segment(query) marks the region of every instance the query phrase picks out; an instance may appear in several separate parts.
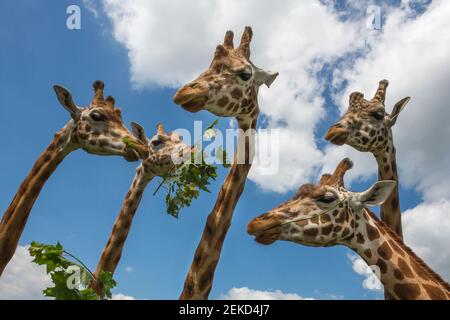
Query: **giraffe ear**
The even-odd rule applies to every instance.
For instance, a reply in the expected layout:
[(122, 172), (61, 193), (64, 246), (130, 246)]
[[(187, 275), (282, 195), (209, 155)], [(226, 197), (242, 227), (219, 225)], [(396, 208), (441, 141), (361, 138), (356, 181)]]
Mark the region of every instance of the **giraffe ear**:
[(63, 87), (58, 85), (54, 85), (53, 87), (58, 99), (60, 103), (66, 110), (70, 112), (72, 118), (76, 121), (79, 119), (81, 112), (80, 108), (78, 108), (74, 102), (71, 94), (68, 90)]
[(133, 122), (131, 122), (132, 132), (134, 137), (135, 137), (147, 145), (148, 144), (148, 140), (146, 136), (145, 131), (143, 127), (137, 123)]
[(391, 126), (395, 125), (397, 118), (400, 113), (404, 108), (411, 98), (410, 97), (406, 97), (402, 99), (395, 104), (392, 112), (389, 116), (389, 125)]
[(377, 182), (373, 185), (367, 190), (359, 194), (361, 203), (364, 206), (375, 206), (383, 204), (389, 197), (393, 191), (396, 185), (396, 181), (390, 180), (383, 180)]
[(268, 87), (271, 85), (279, 74), (278, 72), (268, 71), (258, 68), (255, 67), (254, 81), (257, 86), (264, 84)]

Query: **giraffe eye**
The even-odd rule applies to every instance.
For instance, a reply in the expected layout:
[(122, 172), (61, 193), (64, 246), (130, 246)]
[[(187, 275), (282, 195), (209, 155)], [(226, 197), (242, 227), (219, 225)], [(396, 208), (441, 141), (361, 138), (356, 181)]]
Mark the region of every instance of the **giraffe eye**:
[(252, 76), (252, 72), (247, 70), (238, 74), (239, 78), (240, 78), (244, 81), (249, 81)]
[(337, 197), (335, 194), (327, 192), (318, 198), (316, 200), (323, 203), (329, 204), (335, 201), (336, 201)]
[(100, 121), (104, 121), (105, 119), (105, 117), (101, 114), (98, 112), (92, 112), (90, 115), (91, 119), (97, 122)]
[(385, 115), (383, 111), (375, 111), (370, 113), (370, 116), (378, 120), (383, 120)]
[(163, 144), (163, 142), (159, 140), (153, 140), (151, 143), (152, 145), (156, 147), (159, 146)]

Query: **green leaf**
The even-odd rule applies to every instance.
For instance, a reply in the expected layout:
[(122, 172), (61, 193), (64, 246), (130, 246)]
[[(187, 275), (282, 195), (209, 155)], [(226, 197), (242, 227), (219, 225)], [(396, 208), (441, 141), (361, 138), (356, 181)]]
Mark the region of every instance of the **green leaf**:
[[(64, 250), (63, 246), (59, 242), (55, 245), (44, 244), (33, 241), (29, 248), (30, 255), (34, 258), (33, 262), (39, 265), (45, 265), (48, 273), (54, 285), (43, 290), (43, 294), (48, 297), (52, 297), (56, 300), (99, 300), (101, 299), (94, 290), (87, 288), (89, 283), (94, 279), (92, 272), (88, 269), (82, 261), (70, 253)], [(117, 283), (113, 278), (111, 273), (101, 272), (99, 281), (103, 284), (105, 295), (108, 299), (112, 297), (111, 290)], [(71, 283), (72, 278), (75, 274), (68, 269), (72, 266), (76, 266), (79, 269), (80, 285), (74, 288), (69, 288), (68, 283)], [(65, 255), (77, 261), (69, 260)]]
[(205, 130), (206, 131), (213, 128), (219, 123), (219, 119), (215, 119)]
[(129, 137), (124, 137), (122, 140), (127, 146), (128, 147), (132, 149), (136, 148), (135, 147), (135, 144), (133, 143)]
[(103, 286), (103, 289), (106, 297), (110, 299), (112, 298), (112, 294), (111, 289), (115, 287), (117, 284), (117, 283), (113, 278), (113, 276), (111, 272), (106, 272), (102, 271), (100, 275), (100, 279), (99, 279)]
[[(203, 154), (201, 141), (195, 144), (195, 152), (191, 152), (191, 161), (177, 166), (172, 171), (165, 175), (161, 176), (162, 180), (155, 191), (154, 196), (160, 189), (163, 185), (167, 191), (166, 198), (165, 197), (167, 213), (178, 219), (181, 208), (191, 205), (193, 199), (197, 199), (200, 195), (200, 191), (210, 192), (208, 186), (212, 180), (216, 179), (218, 175), (216, 166), (207, 163)], [(221, 147), (216, 153), (225, 168), (230, 167), (226, 162), (226, 152)], [(217, 118), (213, 123), (205, 129), (210, 130), (219, 123)]]

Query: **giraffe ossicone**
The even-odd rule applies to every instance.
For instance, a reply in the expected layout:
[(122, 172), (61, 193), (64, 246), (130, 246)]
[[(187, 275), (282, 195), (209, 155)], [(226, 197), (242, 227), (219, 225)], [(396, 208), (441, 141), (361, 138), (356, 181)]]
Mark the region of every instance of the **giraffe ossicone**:
[(450, 299), (450, 286), (444, 281), (406, 246), (398, 236), (385, 224), (376, 217), (367, 207), (379, 205), (386, 201), (396, 186), (396, 181), (378, 181), (365, 192), (352, 192), (347, 190), (343, 183), (344, 174), (350, 167), (349, 160), (345, 159), (338, 166), (332, 175), (324, 175), (316, 185), (308, 184), (301, 186), (295, 196), (290, 200), (252, 220), (247, 227), (248, 234), (255, 236), (256, 241), (262, 244), (268, 245), (278, 240), (289, 241), (308, 246), (318, 246), (323, 247), (339, 245), (343, 245), (357, 252), (366, 262), (370, 266), (376, 266), (385, 289), (394, 299)]

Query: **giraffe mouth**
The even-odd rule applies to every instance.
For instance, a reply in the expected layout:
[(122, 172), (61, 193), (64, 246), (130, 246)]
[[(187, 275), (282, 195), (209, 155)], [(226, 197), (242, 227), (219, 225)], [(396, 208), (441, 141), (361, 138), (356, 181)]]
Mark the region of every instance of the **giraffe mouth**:
[(133, 162), (138, 161), (140, 157), (139, 153), (135, 150), (130, 148), (126, 148), (125, 150), (124, 159), (129, 162)]
[(255, 241), (261, 244), (268, 245), (272, 244), (273, 243), (280, 238), (281, 231), (281, 227), (274, 227), (270, 229), (256, 234), (255, 237)]
[(207, 100), (206, 97), (197, 97), (195, 98), (182, 104), (181, 105), (182, 108), (190, 112), (194, 113), (199, 111), (203, 109)]
[(255, 219), (248, 224), (247, 229), (248, 234), (255, 236), (255, 241), (261, 244), (268, 245), (273, 243), (280, 238), (281, 233), (282, 229), (280, 223), (278, 222), (271, 223), (271, 222), (262, 221)]
[(345, 144), (349, 135), (349, 133), (347, 130), (339, 128), (331, 128), (327, 133), (325, 137), (326, 140), (331, 142), (332, 143), (340, 146)]

